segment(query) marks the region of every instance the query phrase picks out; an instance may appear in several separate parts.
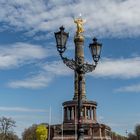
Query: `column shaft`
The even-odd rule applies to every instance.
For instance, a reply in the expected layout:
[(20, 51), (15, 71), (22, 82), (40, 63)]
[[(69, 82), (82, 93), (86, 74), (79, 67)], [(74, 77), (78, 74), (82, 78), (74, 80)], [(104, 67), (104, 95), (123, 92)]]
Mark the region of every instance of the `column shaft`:
[[(78, 62), (79, 60), (80, 57), (81, 62), (84, 63), (84, 54), (83, 50), (84, 38), (81, 34), (80, 36), (75, 36), (74, 40), (75, 44), (75, 61)], [(75, 70), (75, 75), (74, 79), (75, 77), (74, 84), (75, 89), (74, 94), (74, 98), (72, 99), (77, 100), (78, 100), (78, 74)], [(85, 100), (86, 99), (85, 90), (85, 74), (81, 74), (82, 76), (82, 100)]]
[(94, 121), (97, 121), (96, 110), (95, 106), (93, 109), (94, 117)]
[(71, 119), (74, 120), (74, 107), (72, 107), (71, 114)]

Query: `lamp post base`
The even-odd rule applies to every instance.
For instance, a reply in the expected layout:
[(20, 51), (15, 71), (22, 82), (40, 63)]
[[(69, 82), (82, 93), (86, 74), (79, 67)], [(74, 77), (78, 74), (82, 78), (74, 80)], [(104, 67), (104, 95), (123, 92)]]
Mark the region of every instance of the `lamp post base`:
[(77, 140), (84, 140), (84, 130), (82, 126), (79, 130), (78, 135), (78, 136)]

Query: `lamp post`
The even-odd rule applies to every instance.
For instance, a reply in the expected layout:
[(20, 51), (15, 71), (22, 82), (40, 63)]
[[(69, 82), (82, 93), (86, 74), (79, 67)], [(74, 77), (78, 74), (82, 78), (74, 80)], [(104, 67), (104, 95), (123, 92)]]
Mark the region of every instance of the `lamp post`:
[(93, 44), (92, 42), (89, 46), (93, 60), (93, 64), (89, 64), (86, 62), (84, 62), (84, 55), (83, 50), (84, 38), (82, 34), (83, 30), (84, 31), (82, 26), (83, 24), (83, 20), (80, 18), (77, 19), (73, 21), (77, 24), (77, 29), (76, 34), (74, 38), (75, 48), (75, 59), (68, 59), (68, 58), (63, 56), (64, 53), (66, 49), (66, 43), (69, 36), (69, 33), (64, 32), (64, 27), (62, 26), (60, 27), (60, 31), (55, 33), (56, 44), (57, 50), (64, 63), (67, 66), (76, 72), (78, 81), (78, 91), (77, 106), (78, 114), (77, 118), (78, 122), (77, 136), (77, 140), (84, 140), (84, 130), (82, 124), (82, 102), (84, 98), (84, 95), (82, 95), (82, 89), (83, 75), (94, 70), (100, 58), (101, 48), (102, 48), (102, 44), (98, 43), (96, 38), (93, 39)]

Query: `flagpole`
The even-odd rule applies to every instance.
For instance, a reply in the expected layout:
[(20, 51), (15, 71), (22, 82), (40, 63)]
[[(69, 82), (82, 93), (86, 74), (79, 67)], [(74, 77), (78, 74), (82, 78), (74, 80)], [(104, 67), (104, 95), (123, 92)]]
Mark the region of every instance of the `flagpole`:
[(50, 105), (49, 114), (49, 136), (48, 140), (50, 140), (50, 132), (51, 120), (51, 107)]
[(77, 140), (77, 130), (76, 117), (76, 110), (75, 112), (75, 140)]
[(62, 123), (62, 140), (63, 140), (63, 106), (62, 109), (62, 115), (61, 113), (62, 117), (61, 115)]

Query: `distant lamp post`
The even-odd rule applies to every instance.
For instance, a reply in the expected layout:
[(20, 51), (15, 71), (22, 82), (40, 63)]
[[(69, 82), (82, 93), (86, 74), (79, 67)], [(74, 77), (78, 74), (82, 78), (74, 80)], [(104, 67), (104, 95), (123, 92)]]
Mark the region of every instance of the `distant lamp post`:
[(126, 137), (128, 137), (128, 131), (126, 129)]
[(77, 135), (77, 140), (84, 140), (84, 130), (82, 124), (82, 99), (83, 101), (82, 92), (82, 84), (83, 74), (85, 74), (89, 72), (92, 72), (95, 68), (100, 58), (101, 48), (102, 48), (102, 44), (98, 43), (96, 38), (93, 39), (93, 43), (89, 45), (90, 50), (93, 60), (93, 64), (89, 64), (86, 62), (84, 62), (84, 55), (83, 50), (84, 38), (82, 34), (83, 30), (84, 31), (82, 26), (84, 22), (84, 20), (80, 18), (76, 19), (74, 21), (77, 25), (77, 29), (76, 34), (74, 38), (75, 48), (75, 59), (68, 59), (68, 58), (63, 56), (64, 51), (65, 53), (66, 47), (66, 43), (69, 36), (69, 33), (64, 32), (64, 27), (62, 26), (60, 27), (60, 31), (55, 33), (56, 43), (57, 50), (59, 53), (64, 63), (70, 68), (75, 71), (78, 75), (78, 97), (77, 101), (78, 105), (78, 118), (77, 116), (78, 122), (78, 128), (77, 132), (78, 136)]

